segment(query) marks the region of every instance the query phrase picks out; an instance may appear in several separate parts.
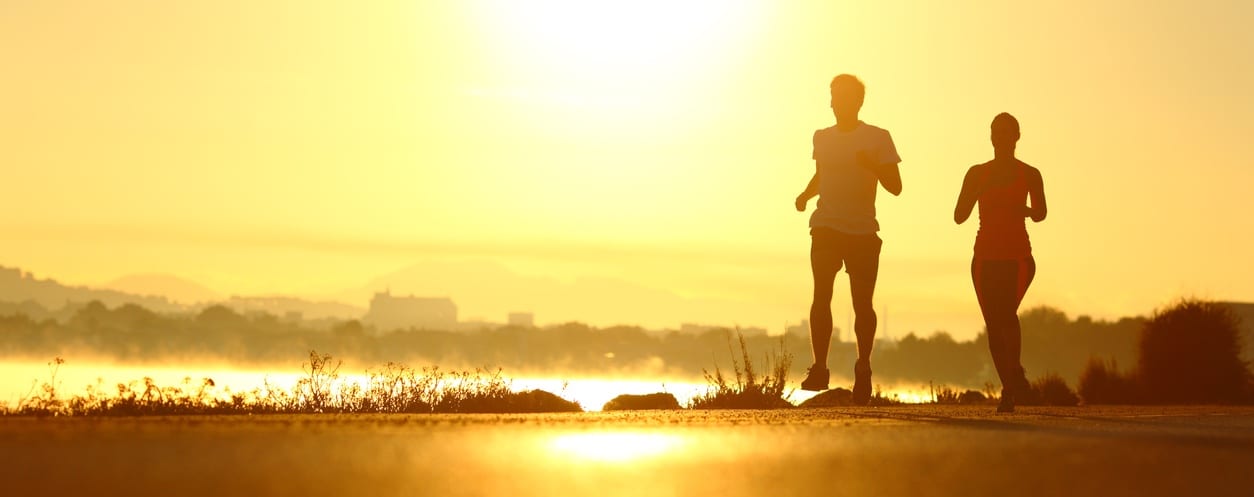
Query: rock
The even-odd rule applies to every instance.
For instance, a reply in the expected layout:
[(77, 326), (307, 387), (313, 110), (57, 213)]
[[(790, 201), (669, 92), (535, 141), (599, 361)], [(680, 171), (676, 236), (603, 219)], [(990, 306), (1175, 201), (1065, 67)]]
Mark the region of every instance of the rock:
[(653, 394), (637, 395), (627, 394), (619, 395), (605, 404), (601, 410), (605, 411), (632, 410), (667, 409), (680, 409), (680, 406), (676, 398), (671, 393), (651, 393)]
[(803, 407), (825, 407), (852, 406), (852, 392), (844, 388), (838, 388), (824, 391), (805, 401), (799, 406)]

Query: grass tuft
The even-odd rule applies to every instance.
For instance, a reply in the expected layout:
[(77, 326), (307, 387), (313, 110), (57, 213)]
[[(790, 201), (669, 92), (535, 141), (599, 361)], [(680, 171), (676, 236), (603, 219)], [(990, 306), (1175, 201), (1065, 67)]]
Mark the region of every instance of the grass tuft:
[(759, 376), (748, 351), (743, 334), (737, 328), (736, 333), (739, 346), (739, 361), (733, 348), (730, 333), (727, 338), (728, 349), (732, 359), (732, 367), (734, 381), (726, 376), (716, 362), (713, 373), (703, 369), (704, 376), (707, 383), (707, 391), (691, 400), (689, 407), (695, 409), (770, 409), (795, 407), (787, 398), (791, 396), (791, 392), (785, 394), (788, 374), (792, 364), (792, 357), (787, 351), (781, 339), (779, 352), (771, 351), (765, 355), (764, 364), (768, 373), (764, 376)]

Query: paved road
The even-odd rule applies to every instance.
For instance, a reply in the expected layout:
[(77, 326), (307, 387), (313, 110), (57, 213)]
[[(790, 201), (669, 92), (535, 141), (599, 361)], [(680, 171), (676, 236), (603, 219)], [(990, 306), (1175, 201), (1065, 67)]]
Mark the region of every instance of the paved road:
[(1254, 495), (1254, 407), (1023, 408), (1014, 415), (992, 415), (990, 407), (912, 406), (908, 407), (807, 409), (781, 411), (587, 413), (560, 415), (369, 416), (293, 416), (88, 419), (0, 419), (0, 493), (7, 495), (410, 495), (527, 497), (559, 495), (702, 496), (824, 495), (829, 496), (1169, 496)]

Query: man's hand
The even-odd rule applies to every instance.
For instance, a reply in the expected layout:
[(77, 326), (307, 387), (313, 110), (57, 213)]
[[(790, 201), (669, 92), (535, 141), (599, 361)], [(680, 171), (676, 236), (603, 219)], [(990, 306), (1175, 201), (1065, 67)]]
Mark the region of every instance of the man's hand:
[(795, 206), (798, 212), (803, 212), (807, 209), (808, 197), (805, 193), (803, 193), (797, 197), (795, 201)]
[(870, 151), (863, 150), (856, 152), (855, 157), (856, 164), (872, 174), (876, 178), (878, 182), (884, 186), (885, 190), (894, 195), (899, 195), (901, 191), (901, 182), (900, 175), (896, 163), (882, 163), (877, 160), (875, 154)]

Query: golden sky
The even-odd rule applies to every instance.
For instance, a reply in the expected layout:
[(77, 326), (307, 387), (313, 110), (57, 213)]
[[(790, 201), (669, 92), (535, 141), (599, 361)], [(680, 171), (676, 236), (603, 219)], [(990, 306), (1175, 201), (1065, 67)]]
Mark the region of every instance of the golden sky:
[[(1029, 226), (1039, 270), (1025, 305), (1047, 304), (1100, 318), (1142, 313), (1182, 295), (1254, 301), (1254, 227), (1247, 191), (1254, 182), (1254, 70), (1251, 2), (1000, 2), (548, 1), (350, 2), (221, 0), (212, 2), (8, 0), (0, 3), (0, 144), (6, 179), (0, 206), (0, 262), (73, 284), (100, 284), (131, 273), (167, 273), (194, 280), (223, 293), (277, 293), (364, 300), (371, 280), (417, 263), (433, 273), (476, 265), (500, 270), (468, 285), (413, 284), (408, 291), (451, 295), (466, 316), (503, 320), (506, 310), (536, 310), (539, 323), (578, 319), (601, 325), (630, 322), (660, 327), (687, 321), (779, 328), (806, 316), (810, 290), (807, 221), (791, 204), (813, 172), (809, 142), (814, 129), (832, 125), (826, 83), (838, 72), (856, 73), (868, 87), (862, 119), (891, 131), (900, 153), (904, 190), (900, 198), (882, 194), (878, 205), (884, 248), (876, 306), (889, 309), (891, 335), (945, 329), (967, 338), (982, 326), (967, 272), (976, 225), (953, 225), (952, 207), (966, 167), (991, 158), (987, 124), (996, 113), (1010, 111), (1023, 123), (1019, 157), (1042, 170), (1051, 210), (1046, 223)], [(585, 296), (562, 305), (527, 293), (539, 281)], [(848, 297), (843, 275), (837, 289), (836, 323), (843, 327)]]

